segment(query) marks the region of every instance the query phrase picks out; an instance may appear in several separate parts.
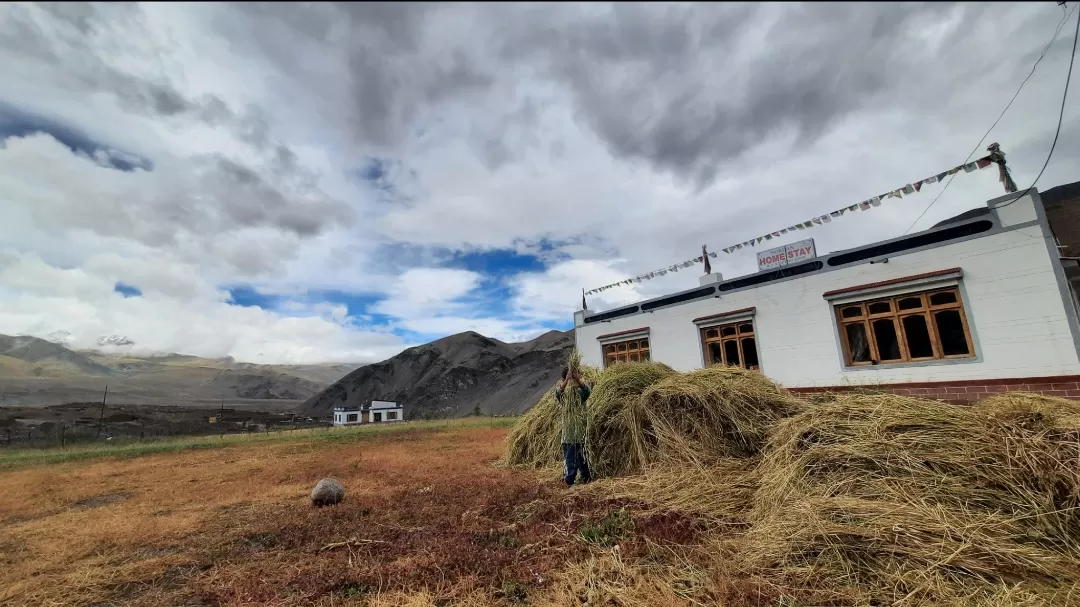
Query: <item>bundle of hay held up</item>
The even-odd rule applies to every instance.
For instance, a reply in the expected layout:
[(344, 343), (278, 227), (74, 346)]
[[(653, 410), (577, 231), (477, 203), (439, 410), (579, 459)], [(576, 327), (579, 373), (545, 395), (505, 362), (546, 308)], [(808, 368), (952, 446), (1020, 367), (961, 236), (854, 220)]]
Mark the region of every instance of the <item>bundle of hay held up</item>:
[[(779, 569), (790, 579), (825, 581), (861, 596), (861, 600), (886, 604), (930, 604), (990, 597), (1002, 588), (1019, 584), (1039, 588), (1038, 597), (1065, 596), (1080, 579), (1080, 534), (1076, 525), (1077, 469), (1080, 459), (1075, 449), (1080, 425), (1070, 425), (1077, 416), (1059, 414), (1077, 408), (1070, 401), (1041, 402), (1013, 394), (970, 409), (940, 402), (886, 395), (851, 395), (812, 407), (777, 426), (758, 470), (760, 483), (751, 515), (752, 526), (746, 538), (746, 555), (751, 566)], [(1035, 430), (1016, 421), (1034, 417), (1043, 419)]]
[[(561, 374), (536, 405), (531, 408), (514, 427), (507, 438), (506, 463), (533, 468), (543, 468), (557, 465), (562, 459), (561, 442), (561, 431), (562, 425), (561, 412), (554, 394)], [(600, 375), (600, 369), (581, 363), (580, 355), (576, 349), (571, 352), (567, 365), (571, 370), (577, 370), (582, 380), (589, 385), (595, 385)]]

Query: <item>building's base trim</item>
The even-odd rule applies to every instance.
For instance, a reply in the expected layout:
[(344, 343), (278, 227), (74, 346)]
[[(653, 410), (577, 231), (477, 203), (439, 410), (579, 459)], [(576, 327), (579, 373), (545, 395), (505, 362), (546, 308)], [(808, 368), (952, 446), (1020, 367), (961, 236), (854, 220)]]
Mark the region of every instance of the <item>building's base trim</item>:
[(807, 394), (831, 392), (870, 391), (885, 392), (900, 395), (943, 400), (954, 402), (974, 402), (998, 393), (1009, 392), (1025, 392), (1070, 399), (1080, 400), (1080, 375), (1056, 376), (929, 382), (830, 386), (789, 388), (789, 391), (798, 394)]

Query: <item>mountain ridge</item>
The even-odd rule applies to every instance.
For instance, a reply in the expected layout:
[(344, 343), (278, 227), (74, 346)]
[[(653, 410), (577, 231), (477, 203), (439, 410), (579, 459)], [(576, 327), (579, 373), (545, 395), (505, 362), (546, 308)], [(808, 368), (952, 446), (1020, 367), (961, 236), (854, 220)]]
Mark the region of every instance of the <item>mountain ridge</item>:
[(469, 331), (442, 338), (426, 344), (407, 349), (390, 359), (358, 368), (303, 403), (300, 408), (301, 414), (326, 417), (335, 406), (361, 406), (373, 400), (389, 400), (404, 404), (406, 419), (426, 417), (455, 417), (475, 413), (503, 415), (523, 413), (539, 400), (554, 381), (558, 372), (574, 345), (573, 330), (563, 332), (554, 330), (526, 342), (510, 344)]
[(303, 401), (355, 369), (358, 364), (332, 363), (306, 365), (262, 365), (236, 362), (229, 357), (212, 359), (174, 353), (142, 357), (89, 350), (73, 350), (63, 343), (26, 335), (16, 336), (0, 335), (0, 403), (31, 406), (49, 405), (100, 400), (104, 387), (109, 386), (110, 401), (131, 404), (202, 404), (217, 400)]

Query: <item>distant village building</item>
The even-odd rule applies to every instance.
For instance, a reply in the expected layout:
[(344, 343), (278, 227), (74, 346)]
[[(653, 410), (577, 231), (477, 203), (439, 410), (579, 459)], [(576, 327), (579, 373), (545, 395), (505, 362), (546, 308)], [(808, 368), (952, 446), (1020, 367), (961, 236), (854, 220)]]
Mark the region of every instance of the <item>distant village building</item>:
[(403, 405), (395, 402), (375, 400), (366, 407), (336, 407), (332, 410), (334, 415), (333, 426), (346, 426), (367, 423), (382, 423), (404, 421)]
[(582, 310), (575, 313), (575, 339), (584, 363), (604, 367), (624, 361), (656, 360), (683, 372), (723, 363), (756, 370), (794, 392), (840, 391), (860, 386), (901, 394), (969, 402), (996, 392), (1017, 390), (1080, 399), (1080, 307), (1077, 296), (1080, 268), (1080, 185), (1070, 184), (1040, 194), (1033, 189), (1003, 196), (922, 232), (819, 256), (811, 239), (773, 249), (763, 242), (759, 248), (759, 272), (726, 280), (717, 273), (701, 276), (699, 287), (604, 311)]

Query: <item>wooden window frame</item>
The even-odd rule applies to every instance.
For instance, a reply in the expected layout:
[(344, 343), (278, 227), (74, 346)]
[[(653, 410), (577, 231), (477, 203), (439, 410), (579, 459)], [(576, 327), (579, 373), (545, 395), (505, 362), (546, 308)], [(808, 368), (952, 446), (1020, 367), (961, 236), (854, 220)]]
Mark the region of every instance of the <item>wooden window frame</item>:
[[(975, 347), (959, 284), (918, 290), (885, 296), (871, 297), (850, 302), (833, 304), (838, 333), (842, 348), (843, 359), (846, 367), (862, 367), (883, 365), (914, 364), (937, 361), (958, 360), (976, 358)], [(968, 351), (966, 354), (944, 355), (944, 347), (938, 333), (936, 313), (950, 310), (958, 311)], [(932, 356), (912, 358), (909, 351), (904, 319), (913, 316), (922, 316), (930, 339)], [(874, 328), (874, 320), (890, 319), (897, 339), (900, 359), (881, 360)], [(870, 361), (854, 361), (846, 328), (851, 325), (862, 325), (868, 342)], [(932, 304), (929, 297), (941, 293), (954, 293), (955, 301), (942, 304)], [(900, 309), (900, 300), (919, 299), (920, 307)], [(889, 302), (889, 311), (872, 313), (869, 308), (874, 305)], [(855, 308), (860, 309), (860, 315), (845, 317), (843, 312)]]
[[(699, 336), (705, 367), (715, 366), (717, 364), (729, 365), (727, 349), (724, 344), (732, 341), (736, 343), (739, 359), (739, 365), (731, 365), (751, 370), (760, 371), (760, 352), (757, 346), (756, 328), (751, 317), (741, 320), (698, 326)], [(754, 353), (758, 364), (747, 367), (744, 346), (744, 339), (754, 339)], [(709, 350), (709, 346), (714, 343), (719, 343), (722, 360), (718, 362), (712, 361)], [(724, 334), (728, 329), (733, 329), (734, 333)], [(744, 329), (749, 325), (749, 330)], [(709, 334), (715, 331), (715, 335)]]
[(602, 352), (603, 368), (607, 368), (612, 364), (616, 364), (621, 362), (646, 361), (651, 360), (651, 347), (650, 336), (646, 334), (613, 341), (606, 341), (601, 344)]

